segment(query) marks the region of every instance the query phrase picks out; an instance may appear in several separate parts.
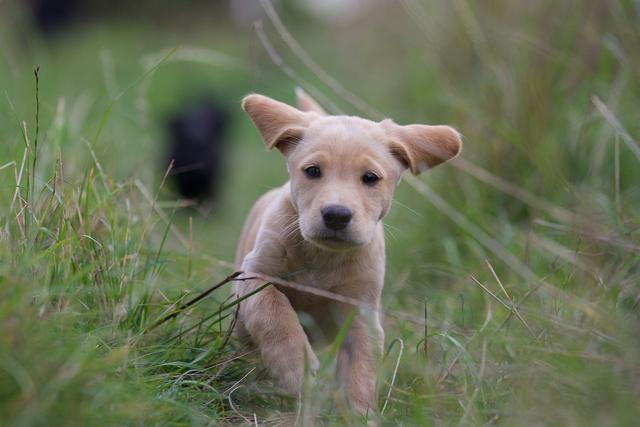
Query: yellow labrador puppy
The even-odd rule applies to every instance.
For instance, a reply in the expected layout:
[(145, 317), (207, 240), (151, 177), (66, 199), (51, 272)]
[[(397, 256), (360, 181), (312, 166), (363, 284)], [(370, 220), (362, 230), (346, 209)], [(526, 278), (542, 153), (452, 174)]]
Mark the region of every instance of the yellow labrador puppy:
[[(263, 195), (254, 206), (245, 225), (237, 251), (236, 262), (241, 271), (283, 278), (304, 285), (332, 292), (371, 307), (371, 314), (360, 312), (353, 317), (337, 359), (338, 378), (351, 408), (359, 414), (375, 409), (375, 361), (383, 346), (384, 335), (378, 312), (385, 271), (385, 246), (382, 220), (390, 208), (393, 194), (405, 169), (417, 174), (455, 157), (461, 150), (462, 143), (458, 132), (449, 126), (399, 125), (388, 119), (378, 122), (356, 117), (326, 115), (316, 102), (303, 92), (298, 90), (298, 109), (258, 94), (246, 95), (241, 106), (256, 126), (268, 149), (277, 148), (286, 158), (290, 179), (286, 184)], [(286, 391), (295, 394), (301, 389), (306, 365), (311, 371), (318, 370), (318, 361), (308, 337), (299, 320), (298, 313), (303, 312), (314, 321), (308, 336), (322, 336), (331, 339), (354, 310), (353, 306), (279, 286), (270, 286), (243, 301), (240, 306), (236, 333), (254, 343), (260, 353), (262, 361), (273, 377)], [(248, 294), (265, 282), (257, 279), (236, 283), (234, 291), (238, 297)]]

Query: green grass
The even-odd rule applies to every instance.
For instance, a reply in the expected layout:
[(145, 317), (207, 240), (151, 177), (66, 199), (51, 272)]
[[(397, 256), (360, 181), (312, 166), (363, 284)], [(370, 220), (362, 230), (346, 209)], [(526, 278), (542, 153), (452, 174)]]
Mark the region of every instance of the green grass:
[[(403, 1), (372, 12), (347, 29), (310, 22), (292, 7), (285, 8), (283, 23), (320, 66), (374, 108), (401, 122), (450, 123), (466, 137), (463, 159), (401, 184), (386, 224), (388, 263), (383, 301), (388, 352), (379, 369), (379, 399), (382, 425), (635, 425), (640, 416), (640, 106), (640, 8), (633, 1), (471, 3), (462, 0), (445, 3)], [(192, 25), (161, 32), (172, 13), (153, 24), (116, 21), (80, 28), (49, 43), (25, 31), (20, 9), (0, 3), (0, 418), (2, 425), (200, 425), (245, 423), (276, 424), (293, 418), (299, 410), (327, 425), (359, 425), (333, 397), (331, 348), (319, 353), (324, 366), (300, 405), (277, 394), (264, 371), (227, 333), (235, 311), (226, 285), (155, 329), (153, 323), (231, 273), (236, 240), (252, 202), (262, 193), (287, 179), (283, 161), (274, 153), (267, 153), (238, 105), (242, 94), (255, 90), (292, 102), (294, 84), (268, 57), (255, 34), (203, 15)], [(211, 88), (235, 110), (225, 190), (210, 216), (179, 205), (158, 168), (163, 140), (160, 122), (171, 109), (203, 87)], [(266, 20), (265, 35), (299, 78), (317, 87), (344, 112), (367, 115), (330, 87), (319, 70), (307, 68)], [(32, 69), (40, 66), (38, 91)]]

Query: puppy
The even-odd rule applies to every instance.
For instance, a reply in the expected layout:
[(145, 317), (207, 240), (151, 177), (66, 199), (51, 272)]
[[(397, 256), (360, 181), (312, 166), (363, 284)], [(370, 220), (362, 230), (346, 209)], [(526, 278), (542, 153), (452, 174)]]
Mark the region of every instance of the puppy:
[[(337, 367), (339, 384), (352, 410), (362, 415), (375, 408), (375, 362), (383, 347), (384, 333), (380, 323), (379, 308), (385, 270), (385, 246), (382, 220), (390, 208), (394, 191), (405, 169), (416, 175), (457, 156), (462, 146), (460, 134), (449, 126), (399, 125), (388, 119), (378, 122), (356, 117), (326, 115), (316, 102), (302, 91), (298, 91), (298, 109), (256, 93), (246, 96), (241, 105), (255, 125), (268, 149), (277, 148), (286, 158), (290, 181), (262, 196), (253, 207), (243, 230), (236, 256), (236, 265), (247, 274), (255, 273), (281, 278), (358, 301), (372, 310), (355, 311), (354, 306), (276, 285), (267, 287), (240, 303), (236, 334), (253, 342), (259, 351), (262, 361), (272, 376), (286, 391), (295, 394), (300, 390), (305, 370), (316, 371), (319, 363), (296, 313), (305, 312), (314, 322), (308, 336), (321, 335), (331, 340), (347, 318), (351, 320), (338, 354)], [(264, 284), (264, 280), (255, 279), (236, 283), (234, 290), (237, 297), (245, 296)]]

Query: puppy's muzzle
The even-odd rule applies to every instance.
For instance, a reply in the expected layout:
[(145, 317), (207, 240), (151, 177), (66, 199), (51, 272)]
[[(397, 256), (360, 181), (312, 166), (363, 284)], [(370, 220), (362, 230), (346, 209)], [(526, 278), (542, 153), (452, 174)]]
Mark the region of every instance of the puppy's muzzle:
[(353, 215), (350, 209), (344, 206), (338, 205), (331, 205), (324, 207), (321, 211), (322, 216), (325, 226), (330, 229), (336, 231), (341, 230), (347, 227), (351, 220)]

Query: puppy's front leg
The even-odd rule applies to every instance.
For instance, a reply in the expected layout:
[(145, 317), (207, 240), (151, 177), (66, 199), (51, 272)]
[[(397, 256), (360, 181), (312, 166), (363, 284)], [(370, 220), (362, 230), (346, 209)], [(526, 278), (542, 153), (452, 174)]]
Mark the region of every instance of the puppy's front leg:
[[(314, 372), (319, 368), (319, 363), (299, 322), (297, 315), (285, 295), (271, 285), (240, 304), (240, 318), (246, 330), (259, 351), (264, 364), (272, 376), (287, 393), (296, 394), (300, 391), (303, 380), (306, 354), (309, 371)], [(261, 283), (247, 283), (249, 289), (254, 289)]]
[(344, 388), (350, 407), (358, 414), (370, 413), (376, 409), (376, 356), (381, 353), (384, 340), (384, 332), (377, 318), (373, 319), (368, 319), (360, 315), (356, 315), (341, 347), (338, 359), (338, 374)]

